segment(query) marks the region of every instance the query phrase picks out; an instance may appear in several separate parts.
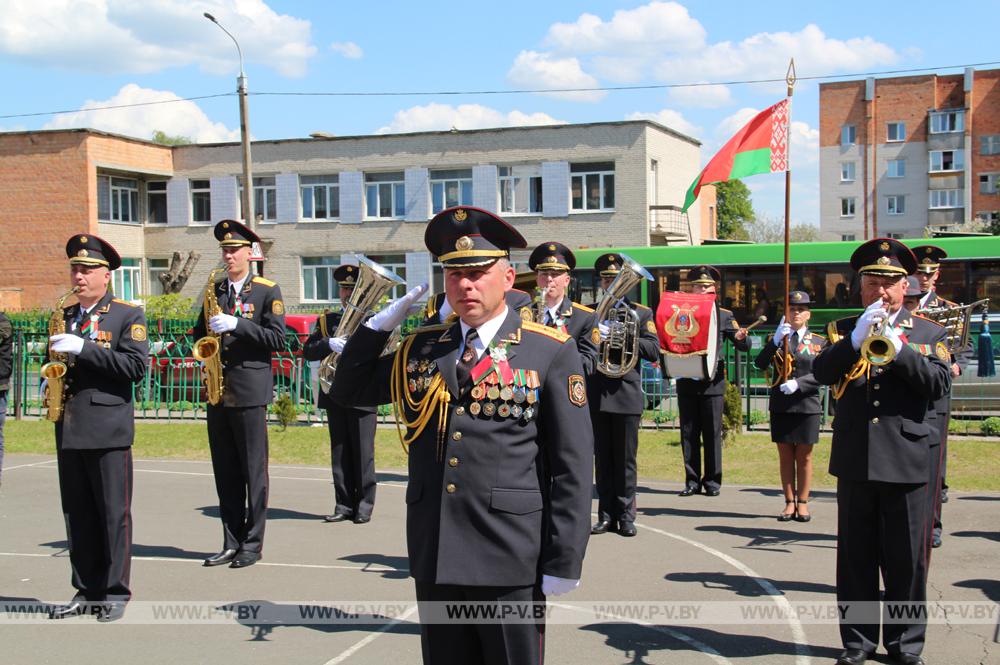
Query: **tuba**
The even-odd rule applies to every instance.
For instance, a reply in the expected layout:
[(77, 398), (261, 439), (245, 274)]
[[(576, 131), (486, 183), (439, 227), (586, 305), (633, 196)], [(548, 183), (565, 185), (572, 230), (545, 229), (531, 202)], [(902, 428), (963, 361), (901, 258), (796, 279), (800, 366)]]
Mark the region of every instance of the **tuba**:
[(946, 344), (950, 353), (955, 354), (959, 352), (969, 344), (970, 322), (973, 310), (979, 307), (986, 311), (988, 307), (989, 299), (983, 299), (966, 305), (958, 304), (936, 308), (920, 309), (915, 310), (913, 314), (933, 321), (947, 328)]
[(620, 254), (623, 264), (622, 269), (610, 285), (596, 309), (596, 318), (598, 322), (609, 321), (610, 331), (607, 339), (601, 342), (598, 357), (597, 370), (609, 378), (621, 378), (634, 369), (639, 359), (638, 348), (640, 334), (638, 316), (630, 307), (620, 302), (631, 289), (642, 279), (653, 281), (653, 277), (645, 268), (625, 254)]
[[(359, 267), (359, 275), (351, 296), (343, 305), (342, 317), (332, 337), (349, 337), (355, 332), (364, 320), (374, 312), (374, 307), (389, 290), (398, 285), (405, 285), (405, 281), (391, 271), (363, 256), (358, 255)], [(324, 393), (329, 393), (333, 383), (340, 353), (332, 352), (322, 360), (318, 372), (319, 386)], [(386, 346), (387, 350), (394, 350), (398, 340), (395, 330)], [(325, 314), (320, 321), (322, 334), (326, 336)]]
[(220, 352), (220, 336), (208, 327), (208, 322), (211, 317), (222, 312), (215, 293), (215, 279), (217, 274), (223, 271), (220, 267), (210, 271), (204, 294), (203, 311), (207, 334), (195, 342), (192, 351), (192, 356), (203, 363), (202, 375), (206, 388), (206, 394), (208, 403), (214, 406), (220, 403), (224, 391), (223, 374)]
[[(50, 360), (40, 367), (40, 376), (46, 380), (46, 390), (44, 401), (47, 407), (46, 419), (52, 422), (58, 422), (62, 419), (66, 387), (64, 377), (68, 370), (67, 364), (68, 354), (51, 351), (51, 341), (48, 354)], [(72, 295), (78, 292), (78, 287), (74, 287), (59, 298), (50, 317), (48, 329), (49, 337), (59, 334), (64, 334), (66, 330), (63, 308), (64, 302)]]

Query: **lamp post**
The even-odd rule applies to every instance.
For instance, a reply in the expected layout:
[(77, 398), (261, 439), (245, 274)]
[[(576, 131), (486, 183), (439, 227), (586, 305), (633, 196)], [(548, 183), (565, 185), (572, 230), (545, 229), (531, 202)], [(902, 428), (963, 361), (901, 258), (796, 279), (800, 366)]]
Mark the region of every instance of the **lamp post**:
[(240, 72), (237, 80), (238, 86), (242, 151), (243, 181), (243, 201), (244, 220), (250, 229), (256, 231), (256, 218), (253, 205), (253, 184), (251, 168), (251, 153), (248, 126), (248, 108), (246, 78), (244, 71), (242, 51), (236, 38), (209, 13), (205, 11), (203, 16), (215, 24), (232, 39), (238, 51), (240, 66)]

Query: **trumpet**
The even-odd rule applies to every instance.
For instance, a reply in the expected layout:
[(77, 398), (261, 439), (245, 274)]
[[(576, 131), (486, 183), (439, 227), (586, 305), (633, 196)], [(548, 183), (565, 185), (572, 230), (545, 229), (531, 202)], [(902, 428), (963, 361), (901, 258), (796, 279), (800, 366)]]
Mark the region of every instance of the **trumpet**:
[(885, 326), (888, 325), (888, 316), (878, 324), (872, 328), (869, 334), (862, 343), (860, 350), (861, 357), (871, 365), (878, 366), (883, 366), (893, 361), (896, 355), (895, 347), (890, 339), (884, 335)]

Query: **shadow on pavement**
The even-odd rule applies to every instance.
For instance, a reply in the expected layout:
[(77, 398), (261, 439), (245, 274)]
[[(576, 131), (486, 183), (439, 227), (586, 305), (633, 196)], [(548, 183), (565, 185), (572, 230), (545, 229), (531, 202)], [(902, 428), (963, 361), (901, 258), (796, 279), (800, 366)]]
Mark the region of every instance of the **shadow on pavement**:
[[(366, 567), (362, 571), (371, 572), (376, 572), (380, 574), (386, 579), (406, 579), (409, 577), (408, 558), (405, 556), (392, 556), (375, 553), (360, 553), (340, 557), (340, 560), (356, 563), (364, 564)], [(369, 570), (366, 566), (371, 565), (389, 569), (391, 570)]]
[[(783, 496), (782, 490), (775, 488), (741, 488), (740, 492), (756, 493), (761, 495), (779, 498)], [(825, 499), (836, 500), (836, 492), (825, 490), (814, 490), (810, 492), (810, 501), (814, 499)]]
[[(745, 597), (769, 597), (758, 584), (746, 576), (719, 572), (686, 572), (684, 573), (671, 573), (664, 576), (665, 580), (669, 581), (687, 583), (699, 583), (703, 588), (728, 590), (737, 595)], [(782, 592), (798, 592), (814, 594), (824, 594), (835, 595), (836, 589), (834, 585), (797, 580), (779, 580), (768, 578), (771, 583)]]
[[(747, 543), (743, 546), (763, 550), (790, 545), (802, 545), (808, 547), (820, 547), (835, 548), (835, 544), (827, 545), (821, 543), (826, 540), (835, 543), (837, 537), (831, 534), (768, 528), (750, 527), (739, 527), (723, 525), (704, 525), (695, 528), (699, 531), (712, 532), (748, 538)], [(780, 549), (776, 551), (790, 552), (790, 550)]]
[[(325, 515), (311, 513), (288, 509), (269, 506), (267, 510), (267, 519), (276, 520), (284, 519), (291, 520), (300, 520), (313, 521), (322, 520)], [(204, 506), (195, 509), (199, 511), (205, 516), (218, 519), (220, 516), (220, 511), (218, 505)]]
[(960, 537), (965, 537), (982, 538), (996, 542), (1000, 542), (1000, 533), (993, 531), (958, 531), (950, 534), (951, 536)]
[(764, 517), (771, 518), (771, 516), (765, 516), (754, 513), (740, 513), (721, 511), (691, 509), (679, 508), (640, 508), (636, 511), (643, 515), (651, 517), (659, 516), (678, 517), (707, 518), (758, 519)]
[[(232, 604), (234, 606), (252, 606), (257, 610), (256, 617), (236, 618), (235, 622), (251, 630), (249, 641), (266, 643), (277, 628), (306, 628), (326, 633), (356, 632), (366, 634), (385, 627), (386, 618), (371, 614), (353, 614), (349, 608), (338, 608), (318, 602), (314, 604), (282, 604), (259, 600), (247, 600)], [(411, 621), (403, 621), (389, 627), (384, 631), (399, 634), (419, 635), (419, 624)], [(366, 623), (366, 618), (371, 618), (371, 623)]]
[(991, 601), (1000, 603), (1000, 581), (988, 579), (970, 579), (953, 583), (953, 586), (963, 588), (978, 589)]

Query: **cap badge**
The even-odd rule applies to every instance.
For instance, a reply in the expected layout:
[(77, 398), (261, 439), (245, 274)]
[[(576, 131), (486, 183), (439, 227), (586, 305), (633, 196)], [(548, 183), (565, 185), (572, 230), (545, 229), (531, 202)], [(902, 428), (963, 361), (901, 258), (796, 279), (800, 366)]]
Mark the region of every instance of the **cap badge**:
[(933, 262), (932, 258), (926, 257), (922, 260), (923, 265), (924, 264), (932, 264)]
[(797, 302), (802, 300), (802, 294), (798, 292), (796, 292), (793, 296), (793, 300)]
[(462, 222), (466, 220), (469, 214), (463, 209), (459, 208), (460, 209), (456, 210), (453, 216), (453, 219), (458, 222)]
[[(456, 240), (455, 245), (456, 250), (465, 251), (472, 249), (474, 244), (472, 239), (467, 236), (462, 236)], [(458, 214), (462, 213), (464, 220), (466, 215), (463, 210), (460, 210), (454, 214), (456, 219), (458, 222)]]
[(555, 251), (556, 249), (555, 245), (553, 244), (551, 244), (548, 246), (548, 250), (551, 251)]
[(879, 249), (882, 251), (889, 251), (890, 247), (889, 243), (887, 242), (883, 242), (879, 245)]
[(80, 243), (85, 244), (87, 244), (88, 240), (89, 239), (85, 236), (81, 236), (80, 239)]
[(882, 256), (877, 259), (876, 263), (883, 266), (890, 265), (891, 263), (890, 257)]
[(226, 233), (224, 236), (225, 241), (226, 240), (228, 240), (232, 239), (232, 233)]
[(222, 225), (223, 228), (228, 229), (229, 227), (229, 223), (227, 222), (223, 222)]
[(85, 257), (89, 256), (88, 250), (84, 249), (80, 249), (77, 254), (78, 257)]
[(559, 261), (558, 257), (554, 256), (551, 256), (547, 257), (546, 262), (554, 263), (558, 263)]
[(925, 249), (925, 253), (930, 254), (932, 253), (932, 248), (930, 247), (926, 247)]
[(353, 266), (347, 266), (346, 271), (347, 272), (349, 273), (353, 272)]

